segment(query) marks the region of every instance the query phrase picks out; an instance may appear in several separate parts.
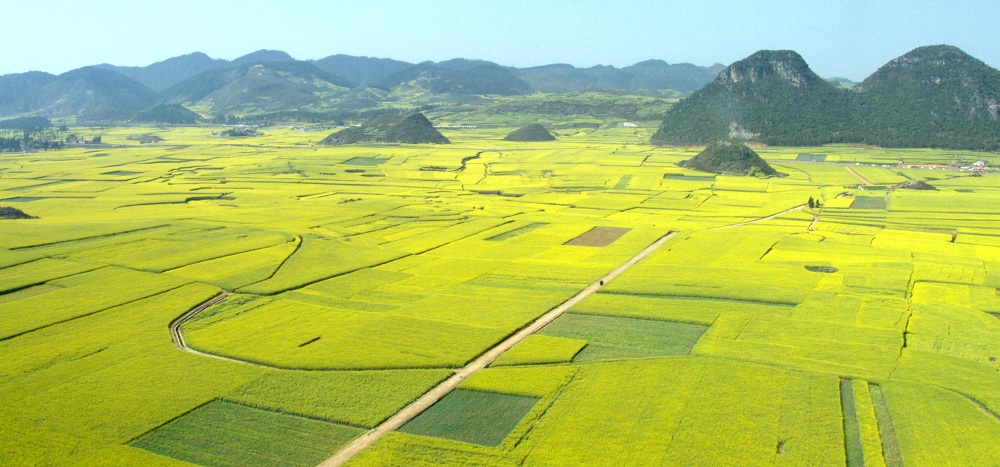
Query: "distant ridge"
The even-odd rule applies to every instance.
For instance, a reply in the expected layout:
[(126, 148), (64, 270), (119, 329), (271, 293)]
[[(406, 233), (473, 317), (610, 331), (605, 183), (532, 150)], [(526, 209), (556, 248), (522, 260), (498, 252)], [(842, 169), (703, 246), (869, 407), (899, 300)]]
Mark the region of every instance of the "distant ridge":
[(357, 57), (346, 55), (334, 55), (312, 62), (319, 68), (331, 74), (344, 77), (349, 80), (356, 86), (370, 86), (387, 78), (391, 75), (413, 66), (411, 63), (389, 59), (366, 57)]
[(344, 78), (332, 75), (307, 62), (291, 61), (255, 62), (224, 70), (208, 70), (173, 86), (160, 94), (161, 103), (180, 104), (197, 107), (208, 107), (213, 114), (249, 113), (265, 111), (280, 111), (292, 108), (306, 108), (320, 103), (325, 98), (346, 93), (353, 85)]
[(487, 61), (471, 66), (460, 66), (453, 60), (449, 69), (430, 62), (425, 62), (392, 74), (375, 85), (377, 87), (387, 91), (397, 86), (413, 83), (435, 93), (497, 95), (506, 96), (527, 94), (532, 91), (530, 86), (507, 69)]
[(714, 78), (725, 67), (719, 64), (703, 67), (685, 63), (671, 65), (661, 60), (649, 60), (619, 69), (612, 66), (597, 66), (589, 68), (578, 68), (565, 64), (558, 64), (519, 69), (513, 69), (514, 74), (522, 78), (534, 89), (541, 92), (551, 92), (555, 93), (608, 90), (672, 90), (685, 92), (699, 89)]

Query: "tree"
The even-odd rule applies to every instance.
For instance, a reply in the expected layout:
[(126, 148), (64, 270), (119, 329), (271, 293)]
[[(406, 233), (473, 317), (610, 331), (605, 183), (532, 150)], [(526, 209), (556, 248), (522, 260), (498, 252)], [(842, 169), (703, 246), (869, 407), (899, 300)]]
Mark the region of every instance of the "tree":
[(808, 200), (808, 206), (810, 209), (814, 209), (815, 207), (815, 203), (814, 199), (810, 196)]

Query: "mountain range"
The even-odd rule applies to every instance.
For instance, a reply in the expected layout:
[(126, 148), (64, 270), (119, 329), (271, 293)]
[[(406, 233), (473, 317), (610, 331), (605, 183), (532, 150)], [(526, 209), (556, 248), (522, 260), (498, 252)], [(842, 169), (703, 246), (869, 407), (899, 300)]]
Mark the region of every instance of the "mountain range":
[(125, 120), (155, 105), (173, 104), (182, 105), (204, 116), (273, 114), (282, 112), (311, 113), (351, 112), (378, 109), (383, 102), (396, 100), (392, 93), (421, 93), (446, 96), (444, 101), (461, 101), (463, 96), (512, 96), (529, 94), (535, 91), (557, 93), (591, 91), (643, 94), (667, 91), (690, 92), (709, 82), (723, 66), (701, 67), (689, 64), (670, 64), (656, 59), (621, 69), (605, 65), (579, 69), (568, 64), (519, 69), (481, 60), (456, 59), (439, 62), (411, 63), (392, 59), (335, 55), (312, 61), (300, 61), (281, 51), (261, 50), (233, 60), (214, 59), (200, 52), (175, 57), (143, 67), (126, 67), (104, 64), (86, 67), (58, 75), (41, 72), (0, 75), (0, 116), (36, 115), (55, 118), (75, 117), (79, 121)]
[[(651, 142), (664, 145), (701, 145), (729, 138), (775, 145), (817, 145), (829, 143), (860, 143), (884, 146), (943, 147), (961, 149), (1000, 149), (1000, 72), (953, 46), (922, 46), (888, 63), (860, 83), (818, 77), (795, 51), (762, 50), (728, 66), (703, 67), (652, 60), (621, 68), (606, 66), (579, 68), (563, 64), (526, 68), (508, 67), (484, 60), (456, 59), (415, 64), (391, 59), (336, 55), (313, 61), (300, 61), (281, 51), (261, 50), (233, 60), (213, 59), (200, 52), (172, 58), (143, 67), (89, 66), (57, 75), (36, 71), (0, 76), (0, 117), (38, 116), (73, 122), (120, 122), (133, 121), (185, 124), (207, 118), (228, 121), (244, 119), (293, 119), (303, 121), (340, 121), (434, 109), (455, 113), (475, 111), (560, 115), (589, 115), (604, 118), (664, 119)], [(692, 92), (673, 106), (661, 96)], [(540, 92), (544, 98), (511, 98)]]
[(651, 142), (668, 145), (701, 145), (724, 139), (738, 139), (776, 145), (819, 145), (829, 143), (860, 143), (890, 147), (933, 147), (986, 150), (1000, 149), (1000, 120), (997, 115), (1000, 98), (1000, 72), (955, 47), (939, 45), (918, 48), (889, 62), (853, 88), (836, 86), (816, 75), (799, 55), (792, 51), (760, 51), (723, 69), (715, 79), (669, 110)]

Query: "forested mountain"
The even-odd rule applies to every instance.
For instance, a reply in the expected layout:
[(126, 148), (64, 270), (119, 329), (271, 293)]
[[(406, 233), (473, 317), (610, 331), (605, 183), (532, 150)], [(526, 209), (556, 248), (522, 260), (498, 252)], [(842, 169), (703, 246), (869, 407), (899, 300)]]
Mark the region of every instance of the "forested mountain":
[(779, 145), (815, 145), (836, 142), (856, 142), (891, 147), (909, 146), (966, 149), (1000, 149), (1000, 123), (997, 110), (1000, 99), (1000, 72), (973, 58), (957, 48), (948, 46), (920, 47), (890, 62), (854, 88), (836, 87), (814, 75), (799, 55), (789, 51), (761, 51), (722, 70), (718, 78), (679, 103), (668, 112), (659, 130), (651, 139), (654, 144), (705, 144), (728, 137)]
[(223, 60), (213, 59), (201, 52), (196, 52), (189, 54), (175, 57), (143, 67), (123, 67), (106, 64), (97, 65), (98, 67), (115, 71), (143, 84), (153, 91), (158, 92), (207, 70), (226, 67), (230, 62)]
[(674, 106), (667, 114), (659, 130), (651, 140), (657, 144), (701, 144), (729, 138), (738, 138), (779, 145), (819, 144), (837, 141), (842, 137), (843, 125), (851, 116), (852, 108), (850, 91), (836, 88), (813, 72), (798, 53), (786, 51), (760, 51), (725, 68), (715, 80)]
[(443, 67), (431, 62), (425, 62), (395, 73), (377, 83), (375, 87), (388, 91), (398, 86), (409, 85), (421, 87), (432, 93), (471, 94), (484, 94), (505, 96), (527, 94), (533, 91), (531, 87), (504, 67), (488, 62), (479, 63), (474, 66), (456, 66), (455, 60)]
[(0, 116), (6, 116), (30, 114), (54, 118), (75, 116), (85, 119), (116, 119), (127, 118), (136, 112), (150, 106), (156, 99), (155, 94), (143, 85), (116, 72), (96, 67), (84, 67), (55, 76), (45, 73), (33, 72), (0, 77)]
[(860, 141), (885, 146), (937, 146), (957, 148), (1000, 148), (1000, 122), (998, 118), (998, 103), (1000, 99), (1000, 71), (992, 68), (955, 47), (939, 45), (919, 48), (889, 62), (857, 86), (858, 100), (862, 109), (856, 130), (860, 132)]
[(331, 74), (344, 77), (357, 86), (363, 87), (373, 85), (385, 79), (391, 75), (413, 66), (412, 63), (382, 58), (360, 57), (345, 55), (333, 55), (313, 62), (317, 67)]

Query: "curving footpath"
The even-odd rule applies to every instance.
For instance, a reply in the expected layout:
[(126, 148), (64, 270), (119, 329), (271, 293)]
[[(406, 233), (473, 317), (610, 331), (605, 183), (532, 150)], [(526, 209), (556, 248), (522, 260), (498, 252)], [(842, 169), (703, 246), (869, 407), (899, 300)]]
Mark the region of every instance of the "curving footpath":
[(224, 290), (211, 298), (193, 308), (171, 322), (168, 327), (173, 344), (180, 349), (187, 352), (198, 355), (238, 363), (250, 363), (221, 356), (202, 352), (188, 347), (184, 339), (181, 329), (182, 325), (210, 307), (226, 299), (229, 295), (228, 291)]
[(527, 337), (542, 329), (580, 301), (596, 292), (604, 284), (612, 280), (659, 248), (674, 236), (676, 232), (671, 232), (656, 241), (622, 264), (566, 301), (543, 315), (527, 326), (484, 353), (428, 392), (364, 435), (319, 465), (323, 467), (341, 466), (363, 450), (388, 433), (396, 430), (447, 395), (466, 379), (491, 363), (502, 354)]

